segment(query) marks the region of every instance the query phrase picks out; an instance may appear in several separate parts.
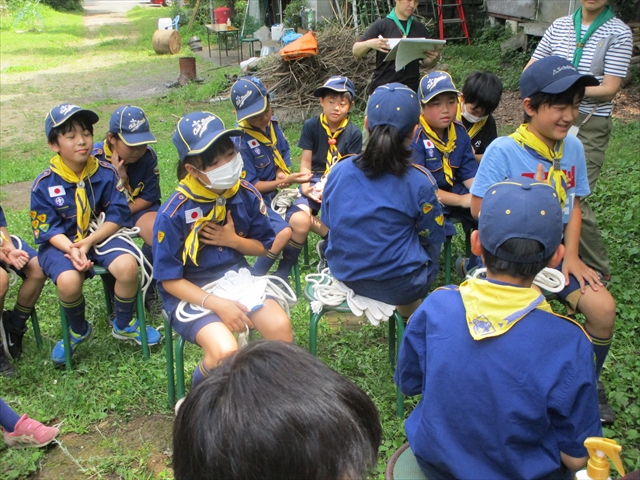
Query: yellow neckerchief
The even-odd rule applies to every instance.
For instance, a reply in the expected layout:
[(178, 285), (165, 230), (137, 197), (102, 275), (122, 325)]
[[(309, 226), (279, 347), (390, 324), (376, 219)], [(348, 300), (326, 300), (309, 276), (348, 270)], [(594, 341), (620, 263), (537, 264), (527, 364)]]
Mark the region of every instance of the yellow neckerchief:
[(3, 246), (5, 241), (7, 240), (3, 232), (0, 231), (0, 247), (2, 247)]
[(325, 170), (325, 175), (328, 174), (334, 163), (337, 163), (342, 157), (337, 148), (337, 138), (346, 128), (349, 122), (348, 118), (343, 119), (336, 131), (332, 133), (326, 117), (323, 112), (320, 116), (320, 122), (328, 137), (328, 141), (327, 162)]
[[(120, 180), (122, 183), (123, 188), (123, 192), (126, 197), (128, 202), (130, 203), (134, 202), (134, 192), (129, 183), (128, 179), (123, 183), (121, 178)], [(105, 139), (103, 143), (103, 148), (105, 156), (105, 160), (110, 163), (113, 153), (108, 144), (107, 139)]]
[(494, 283), (485, 279), (471, 278), (462, 283), (459, 288), (463, 304), (465, 308), (467, 324), (470, 333), (474, 340), (495, 337), (505, 333), (530, 312), (537, 308), (547, 312), (554, 313), (543, 295), (534, 289)]
[(563, 154), (563, 140), (557, 142), (554, 150), (550, 149), (545, 143), (527, 129), (529, 124), (525, 123), (520, 125), (516, 131), (510, 135), (523, 149), (526, 146), (530, 148), (552, 164), (549, 170), (547, 178), (547, 183), (555, 189), (563, 209), (567, 200), (568, 179), (561, 167), (561, 161)]
[(84, 180), (95, 174), (99, 167), (99, 162), (94, 156), (90, 156), (82, 172), (79, 176), (68, 167), (63, 161), (60, 155), (55, 155), (50, 162), (50, 167), (52, 171), (60, 176), (65, 181), (76, 185), (75, 194), (75, 199), (77, 214), (77, 230), (75, 238), (76, 242), (86, 237), (88, 231), (91, 215), (91, 208), (87, 194)]
[(452, 122), (448, 131), (448, 139), (446, 145), (431, 128), (423, 116), (420, 114), (420, 124), (427, 137), (433, 142), (436, 147), (442, 154), (442, 159), (443, 171), (446, 180), (449, 185), (453, 185), (453, 172), (449, 161), (449, 157), (456, 147), (456, 139), (457, 137), (454, 123)]
[[(472, 123), (471, 126), (467, 131), (468, 135), (472, 139), (480, 132), (488, 120), (488, 114), (487, 117), (475, 123)], [(456, 120), (462, 123), (463, 119), (462, 113), (463, 105), (459, 100), (456, 116)]]
[(270, 147), (273, 153), (276, 166), (287, 175), (289, 175), (290, 171), (277, 147), (277, 138), (274, 126), (270, 121), (267, 128), (270, 133), (270, 139), (265, 136), (260, 130), (253, 127), (246, 121), (239, 122), (239, 126), (244, 132), (248, 134), (256, 140), (268, 147)]
[(201, 182), (196, 178), (188, 174), (178, 185), (176, 190), (195, 202), (204, 203), (214, 203), (208, 215), (203, 216), (195, 221), (194, 225), (185, 242), (182, 259), (184, 265), (189, 257), (197, 267), (197, 256), (199, 248), (199, 231), (205, 223), (210, 221), (221, 222), (226, 219), (226, 201), (217, 199), (227, 199), (235, 195), (238, 191), (240, 187), (240, 180), (232, 187), (226, 190), (220, 195), (203, 186)]

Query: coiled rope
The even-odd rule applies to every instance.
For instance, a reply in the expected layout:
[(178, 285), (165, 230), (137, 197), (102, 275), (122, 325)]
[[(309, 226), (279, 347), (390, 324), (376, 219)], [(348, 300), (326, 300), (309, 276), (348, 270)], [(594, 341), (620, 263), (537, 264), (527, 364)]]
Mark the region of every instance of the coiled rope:
[(279, 191), (274, 197), (271, 203), (271, 208), (277, 213), (284, 219), (286, 215), (287, 209), (301, 196), (300, 191), (296, 188), (287, 188)]

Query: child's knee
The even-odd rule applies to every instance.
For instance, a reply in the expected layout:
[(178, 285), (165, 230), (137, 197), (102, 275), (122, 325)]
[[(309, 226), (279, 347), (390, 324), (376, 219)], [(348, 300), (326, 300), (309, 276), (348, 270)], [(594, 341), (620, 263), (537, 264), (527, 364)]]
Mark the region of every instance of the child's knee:
[(0, 300), (3, 300), (6, 295), (8, 291), (8, 287), (9, 279), (8, 273), (2, 268), (0, 268)]
[(289, 222), (294, 232), (299, 233), (308, 233), (310, 229), (311, 225), (311, 217), (303, 211), (301, 211), (292, 215)]
[(595, 328), (602, 330), (610, 330), (612, 334), (615, 323), (616, 311), (616, 306), (615, 301), (609, 292), (605, 288), (601, 287), (597, 292), (588, 288), (578, 303), (578, 309), (584, 315), (588, 327)]
[(117, 281), (129, 282), (137, 279), (138, 273), (138, 264), (135, 258), (129, 254), (123, 254), (115, 259), (109, 266), (108, 271), (115, 277)]
[(35, 281), (41, 281), (43, 284), (47, 278), (39, 264), (37, 257), (33, 257), (28, 263), (25, 269), (25, 273), (28, 278)]
[(56, 280), (56, 285), (58, 289), (58, 293), (61, 300), (66, 301), (72, 301), (77, 299), (82, 292), (84, 280), (84, 274), (74, 270), (68, 270), (59, 274)]

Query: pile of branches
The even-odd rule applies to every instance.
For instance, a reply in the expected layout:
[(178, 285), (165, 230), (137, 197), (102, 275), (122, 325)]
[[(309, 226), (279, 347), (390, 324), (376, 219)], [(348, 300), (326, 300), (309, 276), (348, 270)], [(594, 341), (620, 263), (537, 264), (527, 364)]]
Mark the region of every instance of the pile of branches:
[(375, 57), (371, 55), (359, 60), (352, 55), (352, 48), (357, 36), (353, 28), (333, 24), (316, 33), (319, 51), (318, 55), (290, 62), (282, 60), (278, 54), (271, 55), (258, 65), (257, 75), (267, 87), (271, 95), (271, 100), (279, 118), (286, 118), (291, 121), (301, 121), (309, 117), (311, 112), (317, 111), (319, 107), (318, 99), (313, 96), (313, 91), (320, 86), (332, 75), (342, 75), (347, 77), (356, 85), (356, 105), (364, 109), (366, 93), (375, 64)]

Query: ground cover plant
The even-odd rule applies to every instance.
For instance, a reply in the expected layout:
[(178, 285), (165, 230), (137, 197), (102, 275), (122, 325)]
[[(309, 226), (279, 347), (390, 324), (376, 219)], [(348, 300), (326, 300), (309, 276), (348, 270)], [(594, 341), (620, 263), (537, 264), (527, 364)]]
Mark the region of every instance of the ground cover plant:
[[(44, 450), (10, 450), (0, 440), (0, 470), (4, 478), (143, 478), (173, 478), (170, 470), (172, 411), (167, 404), (167, 387), (163, 346), (152, 347), (151, 360), (144, 362), (139, 348), (113, 340), (110, 335), (100, 280), (92, 279), (86, 284), (87, 316), (96, 328), (93, 338), (78, 348), (72, 373), (55, 368), (50, 360), (51, 349), (61, 337), (56, 288), (48, 281), (37, 307), (45, 347), (37, 351), (31, 328), (25, 339), (23, 359), (15, 363), (17, 377), (0, 379), (0, 395), (16, 409), (49, 424), (62, 422), (62, 446)], [(5, 208), (17, 196), (28, 197), (28, 184), (47, 166), (50, 155), (42, 131), (42, 115), (33, 113), (65, 100), (70, 91), (81, 105), (96, 110), (102, 118), (95, 131), (95, 141), (103, 139), (110, 113), (118, 106), (129, 102), (144, 108), (156, 136), (164, 199), (176, 185), (176, 154), (170, 139), (177, 118), (187, 112), (201, 109), (216, 112), (229, 127), (235, 119), (229, 102), (209, 103), (209, 98), (223, 92), (229, 84), (224, 74), (238, 73), (233, 69), (210, 70), (199, 60), (198, 69), (207, 80), (201, 85), (193, 84), (152, 97), (140, 97), (131, 85), (163, 70), (175, 71), (176, 58), (155, 56), (149, 49), (151, 36), (160, 12), (138, 9), (129, 13), (130, 25), (105, 25), (92, 30), (87, 28), (78, 14), (57, 14), (41, 6), (45, 31), (17, 34), (2, 21), (2, 138), (0, 145), (0, 186), (27, 181), (24, 187), (0, 198), (7, 214), (10, 231), (32, 242), (26, 203), (16, 208)], [(610, 288), (618, 303), (617, 333), (603, 375), (613, 408), (619, 413), (615, 425), (604, 430), (607, 437), (616, 439), (624, 446), (623, 459), (628, 470), (640, 468), (640, 315), (638, 308), (640, 253), (640, 168), (637, 161), (637, 147), (640, 143), (640, 121), (616, 121), (602, 178), (590, 201), (598, 216), (613, 265), (615, 280)], [(329, 317), (321, 323), (318, 344), (319, 357), (360, 385), (372, 398), (380, 410), (384, 437), (375, 478), (381, 478), (388, 458), (405, 440), (402, 420), (395, 417), (395, 389), (391, 379), (393, 371), (387, 360), (387, 329), (361, 325), (348, 318)], [(444, 58), (458, 84), (470, 70), (494, 69), (510, 79), (517, 78), (521, 64), (506, 70), (500, 63), (496, 41), (479, 48), (449, 47)], [(115, 96), (116, 87), (109, 86), (105, 96), (101, 84), (109, 79), (102, 68), (86, 68), (74, 76), (60, 70), (54, 78), (50, 66), (64, 62), (75, 67), (107, 57), (123, 58), (119, 80), (123, 89), (131, 88), (131, 96)], [(18, 86), (23, 74), (40, 74), (51, 80), (29, 90), (21, 100), (27, 122), (7, 114), (11, 96), (21, 93)], [(309, 305), (303, 299), (291, 312), (297, 344), (305, 348), (308, 344)], [(198, 347), (186, 345), (186, 370), (189, 375), (201, 356)], [(292, 146), (297, 143), (301, 124), (287, 125), (285, 132)], [(313, 247), (318, 237), (310, 236), (311, 265), (302, 274), (314, 271), (316, 259)], [(454, 258), (465, 250), (461, 234), (454, 241)], [(48, 29), (46, 19), (53, 15), (61, 28)], [(6, 307), (12, 308), (17, 288), (11, 288)], [(38, 43), (53, 50), (44, 53), (36, 48), (20, 48)], [(159, 316), (148, 316), (149, 325), (163, 325)], [(410, 411), (417, 399), (405, 399), (406, 411)], [(501, 133), (509, 133), (515, 125), (501, 125)], [(435, 285), (441, 285), (445, 279), (441, 273)], [(361, 125), (362, 115), (354, 119)], [(20, 136), (14, 134), (18, 124)], [(294, 156), (301, 152), (293, 147)]]

